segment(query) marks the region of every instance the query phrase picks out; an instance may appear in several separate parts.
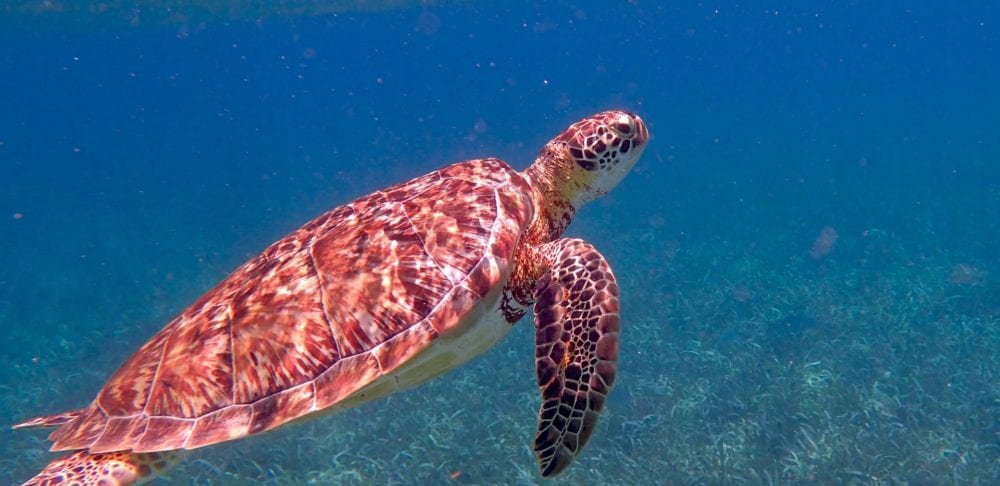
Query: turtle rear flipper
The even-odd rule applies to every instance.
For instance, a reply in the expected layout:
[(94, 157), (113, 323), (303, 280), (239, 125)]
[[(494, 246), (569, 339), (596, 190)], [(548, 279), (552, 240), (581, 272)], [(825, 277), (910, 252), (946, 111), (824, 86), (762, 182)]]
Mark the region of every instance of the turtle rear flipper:
[(67, 412), (45, 416), (38, 417), (21, 422), (12, 426), (12, 429), (33, 428), (47, 428), (59, 426), (69, 422), (77, 418), (82, 413), (81, 409)]
[(171, 451), (148, 453), (135, 453), (128, 451), (121, 451), (93, 454), (86, 451), (77, 451), (59, 459), (52, 461), (46, 468), (21, 486), (44, 486), (60, 484), (89, 486), (93, 485), (126, 486), (146, 482), (160, 475), (177, 464), (184, 454), (182, 451)]
[(555, 476), (568, 466), (590, 438), (615, 378), (618, 351), (619, 313), (618, 286), (607, 262), (592, 245), (577, 239), (561, 239), (541, 246), (542, 254), (550, 265), (549, 272), (540, 278), (536, 287), (535, 321), (536, 329), (536, 372), (542, 398), (534, 450), (543, 476)]

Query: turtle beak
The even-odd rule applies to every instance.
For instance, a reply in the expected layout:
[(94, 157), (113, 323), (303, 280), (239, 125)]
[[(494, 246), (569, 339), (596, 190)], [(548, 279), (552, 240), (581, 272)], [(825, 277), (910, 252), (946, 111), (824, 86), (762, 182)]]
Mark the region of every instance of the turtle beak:
[(644, 145), (649, 139), (649, 133), (645, 123), (639, 116), (633, 114), (635, 124), (637, 131), (636, 135), (634, 139), (634, 143), (638, 145)]

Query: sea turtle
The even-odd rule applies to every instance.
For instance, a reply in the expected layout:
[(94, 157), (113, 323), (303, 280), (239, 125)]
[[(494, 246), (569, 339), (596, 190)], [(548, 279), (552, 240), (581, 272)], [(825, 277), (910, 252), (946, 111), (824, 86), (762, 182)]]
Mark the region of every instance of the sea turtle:
[(75, 411), (32, 419), (14, 427), (57, 427), (50, 435), (53, 451), (76, 451), (52, 462), (26, 484), (130, 484), (150, 479), (180, 459), (181, 452), (273, 429), (287, 422), (353, 406), (411, 387), (452, 369), (493, 346), (534, 304), (536, 376), (542, 399), (534, 448), (542, 476), (554, 476), (565, 469), (588, 441), (615, 378), (619, 328), (618, 286), (606, 259), (587, 241), (560, 237), (580, 207), (615, 187), (634, 165), (648, 142), (648, 130), (639, 116), (623, 111), (608, 111), (580, 120), (546, 144), (533, 164), (521, 173), (495, 157), (461, 162), (368, 195), (324, 213), (277, 242), (240, 267), (166, 325), (119, 368), (89, 406)]

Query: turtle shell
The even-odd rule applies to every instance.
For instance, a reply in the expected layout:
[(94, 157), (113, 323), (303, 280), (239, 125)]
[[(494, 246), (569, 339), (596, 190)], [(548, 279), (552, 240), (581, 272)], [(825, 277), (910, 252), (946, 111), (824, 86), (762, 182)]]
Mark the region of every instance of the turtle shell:
[[(531, 189), (523, 177), (499, 159), (481, 159), (455, 164), (407, 182), (366, 196), (325, 213), (274, 244), (243, 265), (175, 318), (123, 364), (88, 407), (52, 433), (53, 450), (86, 449), (94, 453), (121, 450), (144, 452), (195, 448), (271, 429), (305, 415), (369, 398), (360, 396), (381, 378), (386, 378), (428, 349), (437, 338), (475, 322), (494, 303), (509, 275), (512, 254), (525, 225), (532, 217)], [(441, 371), (427, 369), (423, 380)]]

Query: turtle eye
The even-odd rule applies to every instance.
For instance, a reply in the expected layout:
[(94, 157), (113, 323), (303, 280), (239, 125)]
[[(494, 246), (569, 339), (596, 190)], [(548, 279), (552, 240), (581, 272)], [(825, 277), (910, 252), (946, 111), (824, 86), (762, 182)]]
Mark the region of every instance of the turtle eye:
[(621, 113), (612, 125), (616, 130), (627, 138), (634, 132), (634, 121), (632, 117), (627, 114)]

